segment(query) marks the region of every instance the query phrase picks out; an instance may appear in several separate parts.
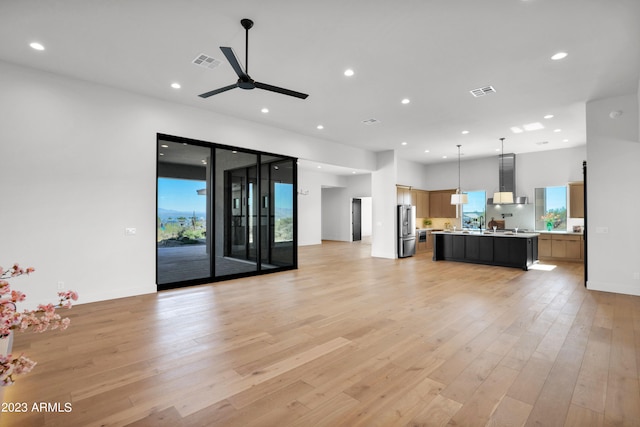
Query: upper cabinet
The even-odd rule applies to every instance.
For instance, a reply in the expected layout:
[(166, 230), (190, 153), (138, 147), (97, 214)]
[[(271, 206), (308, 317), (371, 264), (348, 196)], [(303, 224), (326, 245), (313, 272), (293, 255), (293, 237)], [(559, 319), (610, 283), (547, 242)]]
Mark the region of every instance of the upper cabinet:
[(412, 190), (408, 188), (398, 187), (397, 188), (397, 204), (400, 205), (415, 205), (415, 203), (412, 197)]
[(429, 192), (422, 190), (416, 190), (416, 216), (419, 218), (426, 218), (430, 217), (430, 212), (429, 208), (430, 204), (430, 199)]
[(438, 218), (456, 218), (456, 206), (451, 204), (451, 195), (455, 194), (455, 190), (443, 190), (439, 191), (433, 191), (429, 192), (429, 217)]
[(584, 182), (575, 182), (569, 184), (569, 216), (572, 218), (584, 218)]

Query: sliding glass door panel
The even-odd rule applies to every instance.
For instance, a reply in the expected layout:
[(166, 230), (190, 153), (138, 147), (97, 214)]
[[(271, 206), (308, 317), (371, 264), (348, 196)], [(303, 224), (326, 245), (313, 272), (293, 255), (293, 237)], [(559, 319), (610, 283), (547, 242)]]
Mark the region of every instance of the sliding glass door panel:
[(210, 148), (159, 140), (158, 153), (157, 202), (157, 284), (163, 284), (211, 277), (211, 265), (207, 240), (209, 221), (208, 197), (210, 185), (209, 163), (211, 152)]

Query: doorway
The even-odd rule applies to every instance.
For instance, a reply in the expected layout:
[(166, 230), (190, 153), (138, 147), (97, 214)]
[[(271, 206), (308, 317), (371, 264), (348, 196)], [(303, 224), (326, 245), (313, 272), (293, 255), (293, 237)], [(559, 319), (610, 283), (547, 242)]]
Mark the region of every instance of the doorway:
[(297, 197), (297, 171), (295, 158), (214, 144), (159, 134), (157, 142), (157, 225), (156, 280), (159, 290), (211, 282), (297, 268)]
[(360, 241), (362, 238), (362, 211), (361, 207), (362, 207), (361, 199), (355, 198), (352, 201), (352, 241)]

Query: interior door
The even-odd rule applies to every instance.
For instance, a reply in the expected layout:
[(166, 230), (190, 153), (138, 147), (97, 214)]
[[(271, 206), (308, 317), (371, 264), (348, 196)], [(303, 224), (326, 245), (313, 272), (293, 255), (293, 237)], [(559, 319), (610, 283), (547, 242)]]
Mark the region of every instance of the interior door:
[(361, 232), (362, 228), (361, 224), (362, 220), (361, 207), (361, 199), (352, 199), (352, 233), (353, 241), (361, 241)]

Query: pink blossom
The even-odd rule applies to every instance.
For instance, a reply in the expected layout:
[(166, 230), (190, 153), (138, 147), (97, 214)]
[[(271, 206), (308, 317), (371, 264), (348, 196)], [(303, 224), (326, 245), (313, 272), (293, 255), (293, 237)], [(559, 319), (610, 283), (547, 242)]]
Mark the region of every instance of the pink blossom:
[[(58, 293), (60, 300), (58, 304), (39, 304), (36, 310), (25, 310), (21, 313), (17, 311), (16, 303), (24, 301), (26, 297), (24, 293), (16, 290), (12, 290), (7, 279), (24, 274), (30, 274), (36, 270), (32, 267), (23, 269), (16, 262), (8, 271), (0, 267), (0, 295), (8, 295), (0, 300), (0, 336), (9, 334), (14, 328), (23, 331), (30, 329), (34, 332), (43, 332), (49, 329), (66, 329), (70, 323), (70, 319), (61, 317), (55, 310), (61, 307), (70, 308), (73, 301), (78, 300), (78, 294), (74, 291), (67, 291)], [(15, 360), (10, 356), (0, 356), (0, 385), (11, 385), (14, 381), (13, 376), (29, 372), (36, 363), (22, 355)]]

